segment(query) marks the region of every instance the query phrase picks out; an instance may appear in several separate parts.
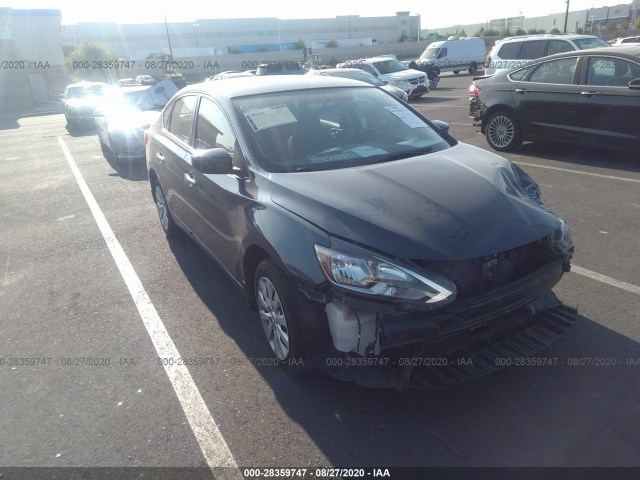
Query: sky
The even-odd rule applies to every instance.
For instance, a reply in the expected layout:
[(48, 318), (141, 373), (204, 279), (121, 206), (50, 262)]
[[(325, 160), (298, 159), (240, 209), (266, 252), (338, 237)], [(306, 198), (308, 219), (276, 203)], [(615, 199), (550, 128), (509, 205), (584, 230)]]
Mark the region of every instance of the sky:
[[(48, 9), (58, 9), (62, 11), (62, 25), (84, 22), (151, 23), (163, 22), (163, 14), (171, 22), (189, 22), (199, 18), (242, 18), (277, 17), (282, 19), (303, 18), (331, 18), (338, 15), (393, 16), (396, 11), (406, 11), (421, 15), (421, 25), (423, 29), (453, 26), (457, 24), (484, 23), (489, 19), (520, 16), (531, 17), (563, 12), (566, 8), (565, 0), (450, 0), (443, 1), (411, 0), (374, 1), (370, 0), (308, 0), (286, 1), (248, 0), (244, 1), (206, 0), (109, 0), (105, 2), (70, 0), (0, 0), (0, 7)], [(593, 7), (630, 3), (630, 0), (570, 0), (570, 11), (584, 10)]]

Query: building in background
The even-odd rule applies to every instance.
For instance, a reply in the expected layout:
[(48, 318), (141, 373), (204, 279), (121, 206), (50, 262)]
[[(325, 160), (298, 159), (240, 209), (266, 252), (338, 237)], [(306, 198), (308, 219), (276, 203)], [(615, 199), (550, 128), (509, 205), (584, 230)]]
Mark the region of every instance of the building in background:
[(64, 66), (65, 60), (60, 40), (61, 10), (27, 10), (7, 8), (0, 8), (0, 58), (3, 63), (0, 72), (0, 113), (15, 113), (28, 111), (38, 104), (56, 100), (55, 96), (62, 90), (68, 79)]

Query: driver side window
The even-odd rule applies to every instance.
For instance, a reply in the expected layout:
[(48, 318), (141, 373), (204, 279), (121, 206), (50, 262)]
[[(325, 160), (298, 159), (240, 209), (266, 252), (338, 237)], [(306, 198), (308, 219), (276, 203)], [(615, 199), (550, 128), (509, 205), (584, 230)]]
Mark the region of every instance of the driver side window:
[(223, 148), (228, 152), (233, 155), (236, 139), (232, 129), (224, 113), (217, 104), (208, 98), (204, 97), (201, 100), (197, 116), (196, 131), (194, 142), (194, 148), (203, 150), (213, 148)]

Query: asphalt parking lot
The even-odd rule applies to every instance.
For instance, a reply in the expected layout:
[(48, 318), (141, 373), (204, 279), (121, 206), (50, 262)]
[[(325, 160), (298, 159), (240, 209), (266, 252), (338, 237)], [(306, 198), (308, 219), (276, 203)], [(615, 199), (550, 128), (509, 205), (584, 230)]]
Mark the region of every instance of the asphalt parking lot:
[[(243, 467), (335, 467), (469, 466), (640, 467), (640, 159), (623, 153), (558, 145), (526, 144), (508, 158), (518, 163), (539, 183), (546, 203), (571, 225), (576, 249), (574, 268), (554, 290), (565, 303), (579, 308), (580, 321), (562, 338), (539, 356), (556, 360), (541, 366), (515, 365), (483, 378), (445, 390), (407, 391), (369, 390), (313, 372), (292, 376), (273, 365), (256, 316), (245, 303), (241, 293), (207, 255), (188, 240), (166, 241), (150, 193), (144, 162), (117, 169), (102, 154), (94, 131), (68, 133), (63, 114), (0, 119), (0, 225), (0, 406), (0, 467), (50, 466)], [(437, 89), (411, 104), (429, 118), (447, 121), (454, 138), (490, 150), (467, 116), (470, 75), (444, 74)], [(176, 353), (187, 362), (180, 368), (162, 364), (164, 353)]]

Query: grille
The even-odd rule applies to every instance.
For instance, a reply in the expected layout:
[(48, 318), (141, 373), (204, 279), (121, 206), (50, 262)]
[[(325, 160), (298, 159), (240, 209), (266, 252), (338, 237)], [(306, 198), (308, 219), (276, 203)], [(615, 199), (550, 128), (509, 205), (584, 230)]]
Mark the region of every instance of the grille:
[(491, 255), (467, 260), (449, 261), (413, 260), (417, 265), (431, 272), (442, 276), (454, 282), (457, 288), (457, 299), (471, 298), (491, 290), (496, 289), (524, 277), (554, 260), (558, 257), (551, 250), (548, 242), (545, 238), (526, 245)]

